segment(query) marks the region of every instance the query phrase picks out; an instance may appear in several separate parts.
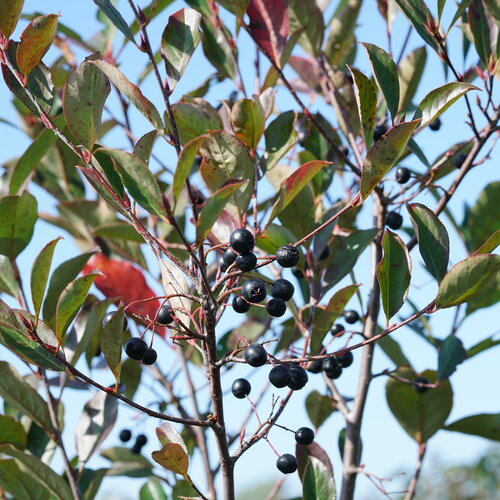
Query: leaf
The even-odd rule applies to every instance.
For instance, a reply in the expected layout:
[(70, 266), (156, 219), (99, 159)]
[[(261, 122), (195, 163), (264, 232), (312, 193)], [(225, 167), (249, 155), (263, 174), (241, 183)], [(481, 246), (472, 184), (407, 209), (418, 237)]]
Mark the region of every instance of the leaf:
[(265, 117), (263, 108), (257, 96), (254, 96), (253, 99), (242, 99), (238, 101), (232, 106), (230, 118), (232, 127), (237, 138), (252, 150), (256, 148), (264, 132), (265, 124)]
[(52, 432), (53, 428), (50, 417), (47, 405), (37, 391), (23, 379), (12, 365), (4, 361), (0, 361), (0, 377), (2, 381), (0, 385), (0, 395), (4, 401), (26, 415), (47, 431)]
[(111, 0), (93, 0), (98, 7), (106, 16), (117, 29), (121, 31), (124, 36), (135, 44), (134, 36), (129, 26), (120, 13), (114, 6)]
[(259, 232), (257, 236), (256, 245), (258, 247), (270, 254), (275, 254), (279, 247), (294, 243), (295, 237), (286, 227), (272, 223), (267, 226), (265, 230)]
[(24, 0), (2, 0), (2, 7), (0, 10), (0, 31), (6, 39), (9, 39), (15, 29), (23, 8)]
[(371, 147), (366, 156), (365, 163), (363, 167), (361, 181), (361, 194), (364, 201), (368, 196), (386, 174), (397, 162), (400, 157), (403, 153), (409, 140), (420, 120), (416, 120), (409, 122), (402, 122), (392, 128), (384, 135)]
[(443, 380), (447, 379), (455, 372), (457, 365), (467, 359), (467, 353), (463, 346), (462, 341), (454, 335), (450, 335), (443, 340), (439, 347), (438, 364), (438, 380)]
[(88, 274), (70, 282), (61, 293), (57, 303), (56, 312), (56, 335), (60, 343), (64, 334), (67, 329), (86, 298), (90, 288), (98, 275), (99, 274)]
[[(467, 18), (469, 27), (473, 38), (476, 51), (485, 67), (488, 68), (490, 63), (490, 59), (492, 55), (492, 50), (490, 40), (490, 28), (483, 2), (477, 0), (470, 3)], [(498, 39), (498, 27), (496, 30), (496, 39)]]
[(55, 37), (57, 30), (57, 21), (59, 16), (54, 14), (37, 17), (30, 22), (21, 35), (21, 41), (18, 47), (17, 54), (17, 63), (20, 71), (26, 77), (41, 61), (46, 52), (48, 51)]
[(246, 12), (249, 0), (219, 0), (218, 3), (230, 12), (234, 14), (241, 19)]
[(390, 335), (387, 335), (377, 340), (376, 344), (381, 348), (386, 356), (398, 367), (403, 366), (410, 366), (411, 368), (411, 363), (405, 355), (398, 342), (393, 339)]
[(478, 354), (495, 346), (500, 344), (500, 339), (494, 339), (494, 336), (485, 339), (479, 342), (473, 346), (467, 349), (467, 355), (468, 359), (469, 359)]
[(425, 127), (428, 125), (438, 117), (463, 95), (471, 90), (478, 90), (480, 89), (470, 84), (459, 82), (451, 82), (435, 89), (428, 93), (420, 103), (414, 117), (414, 119), (421, 117), (422, 119), (419, 128)]
[(43, 299), (47, 284), (55, 246), (62, 237), (57, 237), (57, 238), (48, 243), (40, 252), (34, 262), (31, 271), (31, 277), (30, 281), (31, 293), (35, 313), (36, 321), (38, 321)]
[(49, 500), (49, 492), (36, 481), (26, 481), (26, 475), (19, 468), (13, 459), (0, 459), (0, 487), (13, 496), (13, 498), (28, 500)]
[(457, 20), (461, 18), (465, 11), (467, 7), (468, 7), (472, 0), (460, 0), (460, 1), (457, 6), (457, 9), (449, 26), (445, 36), (447, 36), (455, 24)]
[(308, 459), (309, 463), (306, 467), (303, 479), (303, 500), (334, 500), (337, 498), (336, 493), (336, 487), (333, 475), (329, 469), (318, 459), (316, 457), (310, 456)]
[[(86, 403), (76, 427), (76, 433), (75, 435), (79, 466), (82, 467), (102, 444), (113, 428), (117, 419), (118, 407), (118, 400), (113, 396), (102, 391), (98, 391), (93, 398)], [(121, 319), (123, 322), (123, 315)]]
[[(448, 380), (443, 381), (435, 388), (430, 389), (423, 393), (416, 392), (410, 384), (402, 382), (389, 378), (386, 385), (386, 392), (387, 402), (392, 413), (406, 432), (419, 444), (427, 442), (444, 424), (451, 410), (453, 402), (453, 394), (451, 386)], [(399, 369), (396, 374), (411, 381), (416, 378), (416, 374), (410, 369)], [(430, 370), (426, 370), (421, 374), (432, 383), (437, 378), (437, 372)]]
[(299, 43), (304, 49), (308, 53), (313, 56), (318, 56), (322, 46), (325, 30), (325, 26), (322, 12), (316, 3), (303, 2), (302, 0), (289, 0), (287, 5), (290, 25), (289, 32), (293, 33), (300, 30), (301, 34), (299, 39)]
[(183, 74), (191, 57), (199, 43), (201, 39), (201, 34), (199, 29), (201, 20), (201, 15), (193, 9), (184, 8), (179, 10), (169, 17), (168, 23), (163, 32), (161, 42), (161, 53), (165, 63), (170, 93), (172, 92)]
[(266, 165), (266, 169), (272, 169), (278, 162), (293, 146), (296, 142), (297, 138), (297, 133), (295, 130), (294, 125), (296, 118), (296, 113), (293, 111), (288, 111), (277, 116), (267, 127), (264, 132), (266, 149), (265, 155)]
[(336, 409), (335, 404), (332, 398), (326, 395), (322, 395), (318, 392), (314, 390), (307, 397), (305, 403), (306, 410), (309, 418), (314, 427), (317, 429), (321, 426)]
[(122, 349), (124, 337), (124, 333), (123, 328), (125, 316), (121, 306), (111, 317), (102, 328), (101, 333), (101, 344), (102, 352), (110, 369), (115, 377), (117, 386), (120, 375), (120, 368)]
[(247, 182), (243, 180), (239, 180), (233, 179), (228, 181), (207, 200), (200, 213), (196, 226), (196, 239), (198, 244), (201, 245), (206, 238), (227, 203), (227, 202), (230, 197), (241, 185)]
[(10, 444), (17, 448), (23, 450), (26, 446), (27, 440), (27, 436), (25, 431), (22, 425), (16, 420), (10, 416), (0, 415), (0, 445), (6, 444)]
[(500, 24), (500, 7), (499, 3), (495, 0), (484, 0), (484, 4), (486, 8), (489, 13), (495, 20), (497, 24)]
[(137, 243), (144, 243), (144, 239), (136, 230), (132, 225), (126, 222), (110, 222), (98, 226), (93, 229), (93, 234), (97, 236), (101, 236), (112, 239), (115, 239)]
[(437, 295), (436, 302), (436, 307), (441, 308), (446, 308), (458, 305), (462, 303), (470, 301), (480, 295), (486, 285), (494, 280), (500, 269), (500, 256), (489, 254), (483, 254), (469, 257), (459, 262), (454, 266), (450, 270), (444, 277), (440, 284)]
[(154, 144), (158, 134), (156, 130), (151, 130), (153, 131), (148, 132), (139, 138), (134, 147), (133, 154), (140, 158), (148, 166)]
[[(346, 435), (346, 428), (343, 428), (339, 433), (338, 440), (338, 444), (340, 455), (343, 461), (345, 443)], [(362, 451), (362, 442), (360, 438), (359, 439), (359, 443), (357, 456), (355, 465), (357, 466), (361, 463)], [(389, 338), (387, 337), (382, 337), (385, 338)]]
[(111, 90), (111, 86), (107, 77), (98, 67), (91, 63), (91, 60), (99, 56), (90, 56), (75, 69), (70, 74), (64, 87), (63, 102), (63, 107), (66, 123), (78, 143), (90, 151), (100, 135), (102, 114), (105, 102)]
[(276, 0), (272, 2), (268, 2), (264, 0), (250, 0), (247, 11), (247, 14), (250, 20), (249, 26), (251, 35), (255, 42), (267, 52), (276, 65), (281, 66), (281, 58), (288, 33), (288, 17), (286, 8), (286, 4), (284, 0)]
[(465, 417), (443, 427), (445, 430), (454, 431), (486, 438), (495, 441), (500, 441), (500, 413), (489, 413), (491, 414), (483, 413)]
[(11, 261), (6, 257), (0, 254), (0, 292), (6, 293), (10, 295), (15, 298), (19, 297), (21, 293), (16, 279), (14, 273)]
[(477, 249), (474, 253), (476, 255), (486, 253), (492, 253), (500, 244), (500, 230), (496, 230), (486, 242)]
[(409, 53), (401, 62), (398, 67), (398, 71), (400, 90), (399, 111), (406, 111), (410, 106), (413, 98), (416, 92), (424, 70), (427, 58), (426, 46), (422, 46)]
[(11, 195), (0, 198), (0, 220), (2, 220), (0, 227), (0, 254), (4, 255), (14, 260), (21, 253), (31, 240), (35, 224), (38, 216), (37, 211), (37, 199), (26, 191), (21, 196)]
[(169, 500), (165, 493), (163, 489), (159, 480), (155, 478), (151, 478), (145, 483), (144, 483), (139, 492), (139, 500)]
[(140, 384), (142, 372), (141, 364), (130, 358), (128, 358), (121, 364), (120, 377), (120, 381), (125, 387), (122, 392), (125, 397), (132, 399), (134, 396)]
[(33, 481), (37, 482), (47, 489), (55, 498), (62, 500), (67, 500), (73, 496), (67, 482), (58, 474), (36, 457), (24, 453), (11, 446), (3, 446), (1, 452), (13, 457), (20, 470)]
[(279, 190), (278, 195), (269, 219), (269, 223), (288, 206), (295, 198), (310, 182), (313, 177), (326, 165), (330, 164), (330, 162), (320, 161), (311, 161), (304, 164), (297, 169), (293, 171), (291, 175), (282, 182)]
[(101, 59), (89, 60), (89, 62), (95, 65), (106, 74), (106, 75), (117, 88), (155, 128), (159, 133), (163, 133), (164, 127), (161, 117), (154, 105), (144, 96), (139, 88), (128, 80), (125, 76), (116, 66)]
[(296, 444), (296, 453), (295, 453), (298, 464), (298, 470), (299, 478), (303, 481), (307, 466), (309, 462), (309, 458), (313, 457), (320, 461), (330, 472), (333, 477), (333, 467), (328, 455), (326, 451), (319, 445), (315, 442), (311, 443), (313, 444), (307, 446), (303, 445)]
[(373, 139), (373, 132), (376, 115), (377, 93), (372, 81), (361, 72), (353, 67), (348, 66), (354, 82), (355, 94), (361, 126), (362, 126), (365, 148), (367, 150), (371, 147)]
[[(177, 266), (165, 259), (160, 259), (160, 270), (162, 279), (162, 283), (165, 295), (178, 294), (186, 294), (190, 293), (190, 288), (185, 276)], [(175, 311), (175, 315), (181, 319), (185, 325), (190, 325), (190, 317), (185, 313), (180, 311), (184, 310), (191, 311), (191, 301), (182, 296), (178, 296), (176, 297), (172, 297), (169, 301), (170, 304)]]
[(422, 204), (415, 203), (406, 205), (418, 241), (420, 253), (428, 270), (438, 281), (442, 279), (446, 272), (448, 264), (449, 254), (449, 237), (446, 228), (432, 210)]
[(185, 444), (181, 436), (170, 423), (166, 422), (156, 429), (157, 436), (162, 445), (161, 449), (152, 453), (153, 460), (165, 468), (186, 478), (189, 464), (189, 455)]
[(397, 68), (391, 57), (386, 51), (375, 45), (363, 42), (362, 44), (367, 52), (375, 79), (384, 97), (393, 120), (393, 122), (398, 111), (400, 91)]

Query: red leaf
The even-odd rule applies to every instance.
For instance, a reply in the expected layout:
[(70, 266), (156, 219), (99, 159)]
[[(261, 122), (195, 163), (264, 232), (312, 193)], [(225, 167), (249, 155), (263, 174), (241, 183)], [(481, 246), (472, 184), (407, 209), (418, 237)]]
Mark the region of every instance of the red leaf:
[[(126, 261), (120, 261), (109, 258), (101, 253), (95, 253), (88, 261), (83, 270), (84, 275), (95, 269), (99, 269), (105, 276), (103, 277), (99, 276), (95, 279), (94, 283), (99, 290), (107, 297), (116, 297), (123, 301), (127, 307), (130, 304), (127, 310), (143, 317), (153, 319), (161, 304), (159, 300), (154, 300), (146, 302), (140, 302), (132, 304), (132, 302), (145, 299), (156, 296), (156, 294), (148, 285), (141, 271), (136, 268), (130, 263)], [(155, 327), (155, 331), (164, 337), (165, 335), (165, 328), (161, 327)]]
[(252, 38), (264, 48), (269, 54), (277, 65), (281, 67), (281, 55), (283, 51), (289, 27), (285, 0), (251, 0), (247, 12), (250, 19), (249, 25)]

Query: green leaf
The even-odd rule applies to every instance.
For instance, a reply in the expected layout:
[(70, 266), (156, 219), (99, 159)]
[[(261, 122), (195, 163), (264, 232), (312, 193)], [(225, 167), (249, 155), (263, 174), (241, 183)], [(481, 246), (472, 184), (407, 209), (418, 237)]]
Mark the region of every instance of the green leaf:
[(159, 480), (155, 478), (151, 478), (145, 483), (144, 483), (139, 492), (139, 500), (169, 500), (163, 489)]
[(63, 336), (69, 325), (76, 315), (81, 306), (84, 302), (87, 296), (89, 290), (98, 274), (91, 273), (71, 281), (61, 293), (57, 303), (56, 312), (56, 335), (60, 343)]
[(33, 304), (35, 312), (36, 321), (38, 321), (43, 299), (47, 284), (55, 246), (62, 237), (57, 237), (57, 238), (48, 243), (40, 252), (34, 262), (31, 271), (30, 285)]
[(68, 483), (58, 474), (40, 460), (32, 455), (28, 455), (18, 450), (11, 446), (6, 446), (1, 448), (2, 452), (14, 458), (20, 470), (33, 481), (34, 481), (46, 488), (55, 498), (62, 500), (67, 500), (73, 497)]
[(182, 8), (169, 17), (168, 23), (163, 32), (161, 42), (161, 50), (162, 58), (164, 59), (170, 91), (173, 91), (176, 85), (182, 76), (190, 59), (201, 39), (201, 34), (199, 29), (201, 20), (201, 15), (193, 9)]
[(389, 54), (384, 50), (377, 46), (369, 43), (362, 43), (367, 52), (375, 79), (384, 97), (393, 120), (394, 120), (398, 110), (400, 90), (397, 69), (396, 65)]
[(37, 17), (30, 22), (21, 35), (21, 41), (18, 47), (17, 54), (17, 62), (19, 69), (23, 75), (27, 76), (41, 61), (43, 57), (50, 47), (55, 37), (57, 30), (58, 15), (52, 14)]
[(306, 411), (311, 422), (317, 430), (321, 426), (336, 409), (333, 399), (326, 395), (322, 395), (317, 391), (313, 390), (307, 397), (305, 403)]
[(319, 55), (323, 41), (325, 30), (325, 26), (322, 12), (316, 3), (310, 3), (299, 0), (289, 0), (287, 5), (288, 9), (289, 27), (289, 33), (293, 33), (299, 30), (301, 31), (301, 35), (299, 39), (299, 43), (307, 53), (315, 57)]
[(16, 420), (10, 416), (0, 415), (0, 445), (6, 444), (10, 444), (17, 448), (22, 450), (26, 447), (27, 439), (27, 435), (22, 425)]
[(186, 479), (189, 462), (189, 457), (186, 446), (181, 436), (170, 423), (166, 422), (155, 430), (162, 446), (161, 450), (155, 451), (151, 454), (154, 461), (166, 469), (181, 475)]
[(238, 18), (242, 18), (246, 11), (248, 6), (249, 0), (219, 0), (218, 3), (230, 12), (236, 15)]
[(99, 68), (89, 61), (99, 56), (90, 56), (74, 70), (70, 74), (64, 87), (63, 102), (63, 109), (67, 125), (77, 142), (88, 150), (91, 151), (100, 134), (102, 114), (105, 102), (111, 90), (111, 86), (107, 77)]
[(420, 120), (400, 123), (392, 128), (380, 139), (371, 147), (366, 156), (365, 163), (362, 171), (361, 184), (361, 194), (364, 201), (367, 197), (391, 168), (397, 163)]
[(444, 9), (446, 2), (446, 0), (438, 0), (438, 21), (442, 20), (441, 19), (442, 13)]
[(444, 277), (440, 284), (436, 300), (436, 306), (439, 308), (448, 308), (472, 300), (481, 294), (485, 286), (492, 282), (500, 271), (500, 255), (483, 254), (469, 257), (459, 262), (454, 266), (450, 270)]
[(294, 126), (297, 114), (293, 111), (288, 111), (277, 116), (267, 127), (264, 134), (266, 147), (265, 157), (266, 163), (266, 169), (272, 169), (278, 162), (293, 146), (296, 142), (297, 136)]
[(495, 441), (500, 441), (500, 413), (492, 414), (483, 413), (469, 416), (463, 418), (445, 426), (444, 429), (482, 437)]
[(303, 479), (303, 500), (334, 500), (337, 498), (335, 481), (332, 472), (317, 458), (310, 455)]
[(27, 500), (49, 500), (49, 492), (36, 481), (27, 481), (25, 473), (21, 471), (13, 459), (0, 459), (0, 487), (12, 495), (12, 498)]
[(131, 224), (124, 222), (110, 222), (98, 226), (93, 229), (93, 234), (97, 236), (102, 236), (110, 239), (114, 239), (139, 243), (144, 243), (144, 239)]
[(497, 24), (500, 24), (500, 5), (497, 0), (484, 0), (484, 4), (486, 8), (489, 13), (495, 20)]
[(255, 149), (261, 138), (264, 132), (265, 124), (265, 116), (264, 111), (257, 95), (251, 99), (242, 99), (236, 102), (231, 109), (230, 119), (234, 133), (237, 138), (251, 149)]
[(349, 69), (353, 78), (356, 99), (360, 121), (362, 128), (366, 151), (371, 147), (373, 139), (373, 131), (375, 123), (377, 99), (377, 91), (371, 80), (358, 70), (352, 67), (348, 66)]
[(409, 107), (416, 92), (425, 67), (427, 56), (426, 46), (422, 46), (409, 53), (401, 62), (398, 67), (398, 71), (400, 87), (399, 111), (406, 111)]
[[(339, 433), (338, 440), (338, 444), (340, 455), (343, 461), (346, 433), (346, 428), (343, 428)], [(361, 439), (359, 439), (358, 454), (357, 452), (356, 467), (357, 465), (358, 467), (361, 462), (362, 452), (362, 444)]]
[(6, 257), (0, 254), (0, 291), (8, 294), (15, 298), (20, 297), (20, 290), (17, 281), (15, 277), (14, 270), (11, 261)]
[(463, 95), (471, 90), (480, 90), (476, 87), (467, 83), (457, 82), (451, 82), (435, 89), (428, 93), (420, 103), (413, 119), (422, 118), (419, 128), (425, 127), (428, 125), (438, 117)]
[(467, 355), (468, 359), (484, 351), (496, 346), (496, 345), (500, 345), (500, 339), (496, 339), (492, 336), (485, 339), (479, 342), (473, 346), (467, 349)]
[(393, 339), (390, 335), (387, 335), (377, 340), (376, 344), (381, 348), (386, 356), (398, 367), (403, 366), (411, 366), (410, 362), (404, 353), (398, 342)]
[(198, 244), (201, 245), (210, 232), (217, 219), (226, 205), (229, 199), (238, 188), (247, 182), (243, 180), (230, 179), (207, 200), (200, 213), (196, 226), (196, 239)]
[(12, 365), (4, 361), (0, 361), (0, 377), (2, 381), (0, 385), (0, 395), (4, 401), (26, 415), (47, 431), (52, 432), (53, 429), (47, 405), (43, 399), (33, 387), (23, 380), (23, 379)]
[(496, 230), (486, 242), (477, 249), (474, 253), (475, 254), (492, 253), (500, 244), (500, 230)]
[(422, 204), (415, 203), (406, 205), (418, 241), (420, 253), (428, 270), (438, 281), (442, 279), (446, 272), (448, 264), (449, 254), (449, 238), (446, 228), (432, 210)]
[(2, 0), (2, 7), (0, 10), (0, 31), (6, 39), (9, 39), (15, 29), (23, 8), (24, 0)]
[[(474, 45), (477, 53), (481, 61), (486, 68), (489, 68), (492, 52), (490, 40), (490, 27), (488, 21), (487, 14), (485, 10), (483, 2), (477, 0), (470, 3), (467, 16), (468, 22), (474, 41)], [(496, 30), (497, 35), (496, 38), (498, 38), (498, 27)]]
[(117, 386), (120, 376), (121, 358), (124, 335), (123, 327), (125, 317), (121, 306), (111, 317), (102, 328), (101, 333), (101, 345), (102, 351), (107, 363), (115, 378)]
[(472, 1), (473, 0), (462, 0), (457, 4), (457, 9), (448, 29), (446, 33), (446, 37), (448, 35), (450, 31), (453, 27), (458, 19), (460, 19), (464, 13), (466, 9)]
[(271, 223), (262, 231), (257, 234), (256, 246), (270, 254), (275, 254), (279, 247), (291, 244), (295, 241), (295, 236), (286, 227), (272, 223)]
[(154, 144), (154, 143), (158, 135), (157, 130), (153, 130), (140, 137), (134, 146), (133, 154), (140, 158), (148, 166)]
[(134, 36), (129, 26), (120, 13), (114, 6), (110, 0), (93, 0), (98, 7), (106, 16), (117, 29), (121, 31), (124, 36), (135, 44)]
[(0, 198), (0, 220), (2, 220), (0, 227), (0, 254), (4, 255), (14, 260), (21, 253), (31, 240), (35, 224), (38, 216), (37, 211), (37, 199), (26, 191), (21, 196), (11, 195)]
[[(453, 402), (453, 394), (451, 386), (448, 380), (443, 381), (435, 388), (430, 389), (423, 393), (416, 392), (411, 384), (402, 382), (389, 378), (386, 385), (386, 392), (387, 402), (392, 413), (406, 432), (419, 444), (427, 442), (443, 425), (451, 410)], [(416, 374), (410, 369), (400, 369), (395, 374), (411, 381), (416, 378)], [(436, 380), (437, 372), (430, 370), (426, 370), (421, 374), (432, 383)]]
[(454, 335), (450, 335), (443, 340), (439, 347), (438, 364), (438, 380), (443, 380), (447, 379), (455, 372), (457, 365), (463, 362), (467, 357), (467, 353), (463, 346), (463, 342)]
[(384, 253), (383, 257), (377, 267), (377, 276), (380, 287), (382, 303), (387, 322), (397, 313), (404, 303), (408, 293), (411, 276), (411, 268), (412, 268), (410, 256), (405, 244), (398, 235), (386, 229), (382, 239), (382, 246)]
[(130, 358), (128, 358), (121, 364), (120, 378), (120, 382), (126, 386), (123, 391), (123, 395), (131, 400), (133, 398), (139, 386), (141, 380), (142, 370), (141, 364)]

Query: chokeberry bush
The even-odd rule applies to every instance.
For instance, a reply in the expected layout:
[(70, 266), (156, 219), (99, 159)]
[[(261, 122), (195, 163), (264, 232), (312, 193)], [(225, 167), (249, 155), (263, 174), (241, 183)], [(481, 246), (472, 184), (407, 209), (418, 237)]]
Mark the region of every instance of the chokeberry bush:
[[(274, 498), (286, 478), (303, 490), (294, 496), (317, 500), (354, 499), (358, 475), (372, 480), (371, 498), (388, 492), (377, 472), (387, 450), (378, 446), (376, 463), (363, 459), (374, 436), (363, 433), (366, 410), (382, 398), (366, 399), (378, 381), (384, 382), (388, 416), (378, 426), (382, 433), (390, 413), (416, 444), (417, 466), (404, 485), (405, 499), (414, 497), (428, 443), (437, 432), (453, 431), (499, 441), (500, 413), (488, 413), (472, 402), (467, 415), (451, 418), (453, 393), (450, 376), (499, 343), (496, 323), (471, 329), (499, 300), (499, 182), (492, 179), (499, 118), (497, 80), (500, 74), (499, 10), (496, 1), (324, 0), (101, 0), (59, 3), (57, 12), (46, 12), (55, 2), (0, 0), (0, 62), (3, 80), (0, 126), (23, 141), (3, 141), (0, 186), (0, 399), (0, 497), (5, 498), (94, 499), (111, 476), (127, 476), (142, 481), (140, 498), (235, 499), (239, 477), (258, 477), (239, 461), (263, 448), (268, 452), (260, 464), (279, 478), (265, 498)], [(417, 363), (403, 340), (413, 333), (427, 346), (426, 364)], [(77, 7), (81, 22), (67, 25), (65, 13)], [(89, 33), (88, 14), (97, 14), (98, 33)], [(493, 375), (469, 382), (483, 389)], [(366, 33), (366, 16), (381, 29)], [(77, 420), (65, 415), (81, 408)], [(457, 195), (468, 201), (463, 213)]]

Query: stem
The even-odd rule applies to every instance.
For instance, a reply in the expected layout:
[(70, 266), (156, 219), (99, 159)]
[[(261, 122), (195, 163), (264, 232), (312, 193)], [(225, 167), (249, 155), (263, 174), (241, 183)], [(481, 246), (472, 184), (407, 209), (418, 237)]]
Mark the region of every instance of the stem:
[(415, 469), (414, 475), (409, 483), (408, 489), (404, 498), (404, 500), (412, 500), (414, 496), (416, 491), (416, 487), (421, 471), (424, 457), (426, 452), (427, 444), (426, 442), (419, 444), (418, 452), (418, 456), (417, 463)]

